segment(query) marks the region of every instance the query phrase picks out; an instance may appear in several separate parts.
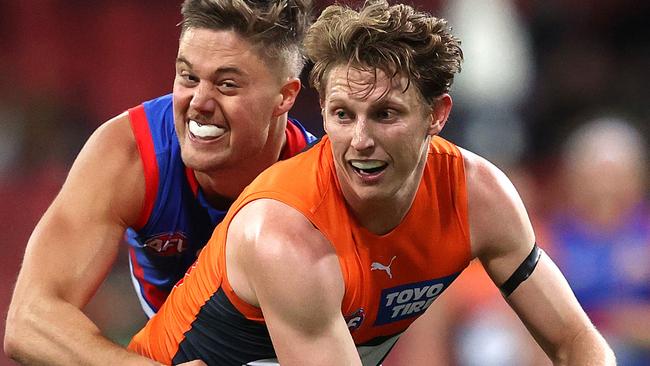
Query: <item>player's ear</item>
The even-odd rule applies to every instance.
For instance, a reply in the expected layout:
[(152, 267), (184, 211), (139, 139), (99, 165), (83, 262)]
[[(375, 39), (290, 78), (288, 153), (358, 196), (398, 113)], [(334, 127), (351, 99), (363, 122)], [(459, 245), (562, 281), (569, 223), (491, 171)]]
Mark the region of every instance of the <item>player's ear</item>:
[(428, 115), (429, 121), (429, 125), (427, 133), (431, 136), (436, 135), (440, 133), (444, 127), (450, 114), (453, 103), (450, 95), (445, 93), (435, 99), (433, 103), (430, 108), (430, 111)]
[(288, 112), (293, 106), (300, 91), (301, 87), (301, 82), (299, 78), (289, 78), (282, 86), (280, 90), (279, 102), (276, 106), (274, 110), (274, 116), (279, 116), (283, 114)]
[(323, 128), (326, 133), (327, 133), (327, 128), (325, 114), (325, 103), (324, 99), (319, 97), (319, 102), (321, 118), (322, 118)]

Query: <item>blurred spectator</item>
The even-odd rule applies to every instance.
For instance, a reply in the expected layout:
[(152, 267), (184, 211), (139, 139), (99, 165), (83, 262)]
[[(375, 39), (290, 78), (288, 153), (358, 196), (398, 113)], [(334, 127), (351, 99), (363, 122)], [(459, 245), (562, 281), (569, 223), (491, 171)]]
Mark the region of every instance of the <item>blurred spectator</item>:
[(621, 365), (650, 365), (650, 266), (650, 208), (648, 198), (648, 173), (647, 146), (638, 131), (625, 121), (615, 118), (601, 118), (589, 122), (572, 133), (565, 143), (558, 187), (562, 188), (561, 205), (551, 217), (549, 228), (550, 241), (556, 261), (570, 283), (578, 299), (595, 324), (613, 348)]

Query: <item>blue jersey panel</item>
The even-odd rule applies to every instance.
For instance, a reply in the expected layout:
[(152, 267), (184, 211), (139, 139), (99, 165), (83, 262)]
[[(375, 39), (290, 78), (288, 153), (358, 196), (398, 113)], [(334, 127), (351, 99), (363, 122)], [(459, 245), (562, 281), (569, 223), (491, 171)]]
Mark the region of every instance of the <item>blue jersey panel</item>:
[(158, 169), (158, 183), (156, 199), (150, 216), (144, 227), (138, 230), (131, 229), (127, 230), (127, 240), (131, 247), (130, 255), (133, 280), (145, 312), (150, 316), (156, 312), (177, 281), (181, 278), (196, 258), (196, 254), (208, 240), (215, 226), (223, 219), (225, 212), (210, 207), (205, 200), (196, 196), (189, 185), (185, 167), (181, 159), (179, 142), (175, 134), (171, 94), (143, 103), (153, 143)]

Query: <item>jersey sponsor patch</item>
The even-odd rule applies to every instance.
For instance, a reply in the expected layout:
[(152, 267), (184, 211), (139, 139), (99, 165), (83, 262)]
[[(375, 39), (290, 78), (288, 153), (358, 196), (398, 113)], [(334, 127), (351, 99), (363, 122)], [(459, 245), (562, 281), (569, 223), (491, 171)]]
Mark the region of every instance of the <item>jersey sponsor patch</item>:
[(449, 285), (460, 273), (442, 278), (403, 285), (383, 290), (381, 294), (379, 309), (375, 325), (382, 325), (417, 316), (423, 313), (431, 304)]
[(165, 233), (156, 235), (148, 238), (144, 243), (144, 245), (148, 252), (160, 256), (172, 256), (181, 253), (188, 247), (187, 236), (181, 232), (173, 232), (171, 233)]

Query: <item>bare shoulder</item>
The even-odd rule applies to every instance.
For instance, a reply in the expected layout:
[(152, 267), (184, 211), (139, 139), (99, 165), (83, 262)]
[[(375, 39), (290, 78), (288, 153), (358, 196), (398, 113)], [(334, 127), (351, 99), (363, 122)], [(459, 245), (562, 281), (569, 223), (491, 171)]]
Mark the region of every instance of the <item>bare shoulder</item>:
[(515, 187), (504, 173), (486, 159), (469, 151), (461, 149), (464, 159), (466, 173), (472, 252), (475, 257), (491, 256), (515, 249), (519, 246), (525, 246), (524, 251), (528, 250), (534, 241), (534, 234), (524, 205)]
[(77, 202), (87, 211), (94, 206), (80, 201), (80, 194), (97, 203), (94, 207), (98, 209), (110, 207), (114, 214), (127, 224), (131, 224), (136, 221), (141, 209), (145, 191), (144, 173), (139, 152), (134, 135), (131, 128), (128, 114), (125, 112), (109, 120), (96, 129), (90, 137), (75, 160), (58, 199), (70, 207), (74, 207)]
[(86, 150), (92, 150), (88, 153), (109, 154), (113, 158), (122, 158), (128, 160), (139, 160), (140, 158), (134, 134), (132, 130), (128, 113), (125, 112), (105, 122), (96, 129), (89, 139), (84, 148)]
[(334, 254), (334, 249), (319, 230), (298, 210), (282, 202), (271, 199), (259, 199), (246, 204), (236, 215), (229, 230), (229, 235), (238, 235), (246, 245), (239, 247), (243, 250), (251, 250), (249, 258), (257, 258), (261, 260), (271, 259), (276, 256), (289, 257), (298, 256), (301, 261), (317, 260), (324, 255)]
[[(274, 296), (286, 295), (283, 299), (293, 299), (298, 302), (311, 301), (320, 302), (322, 297), (339, 300), (336, 306), (338, 308), (343, 295), (343, 280), (335, 250), (321, 232), (298, 210), (281, 202), (270, 199), (261, 199), (249, 203), (238, 212), (229, 227), (227, 248), (228, 276), (233, 288), (239, 287), (238, 294), (253, 305), (258, 305), (265, 298), (270, 299)], [(305, 304), (286, 304), (290, 308), (299, 308)]]

